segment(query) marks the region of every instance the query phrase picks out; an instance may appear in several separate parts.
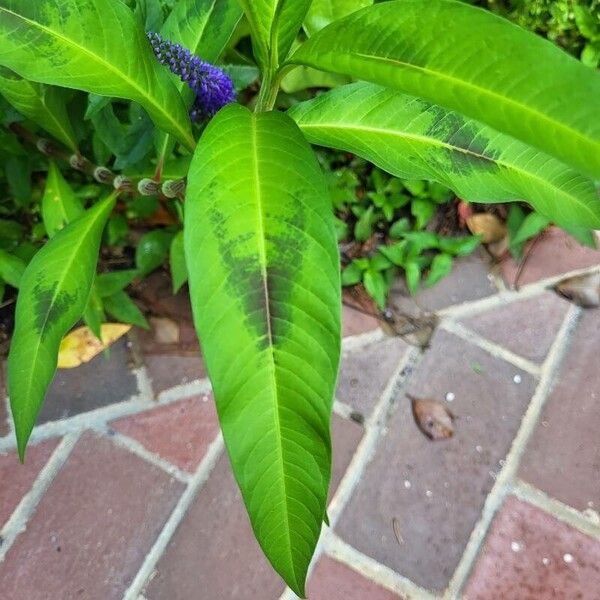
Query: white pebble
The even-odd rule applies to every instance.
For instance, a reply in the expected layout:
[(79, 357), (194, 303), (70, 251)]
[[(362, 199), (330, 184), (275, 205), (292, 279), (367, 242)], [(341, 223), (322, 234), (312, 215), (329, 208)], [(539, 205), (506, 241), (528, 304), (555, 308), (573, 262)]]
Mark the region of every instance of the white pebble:
[(519, 542), (515, 541), (514, 540), (511, 544), (511, 550), (516, 553), (521, 551), (522, 547), (522, 546)]
[(433, 496), (433, 492), (429, 490), (426, 491), (426, 495), (429, 499), (430, 498)]
[(452, 392), (448, 392), (445, 397), (445, 398), (447, 402), (451, 402), (455, 400), (456, 397), (454, 393)]
[(546, 557), (543, 557), (542, 560), (543, 565), (548, 566), (550, 563), (550, 559)]
[(563, 557), (564, 562), (568, 564), (572, 563), (574, 560), (574, 556), (569, 553), (565, 553)]
[(522, 382), (522, 378), (521, 375), (518, 374), (513, 377), (513, 380), (515, 384), (519, 384)]
[(410, 489), (411, 487), (411, 482), (408, 480), (404, 480), (404, 485), (405, 489)]
[(481, 445), (477, 445), (476, 448), (475, 448), (478, 453), (482, 453), (483, 449)]

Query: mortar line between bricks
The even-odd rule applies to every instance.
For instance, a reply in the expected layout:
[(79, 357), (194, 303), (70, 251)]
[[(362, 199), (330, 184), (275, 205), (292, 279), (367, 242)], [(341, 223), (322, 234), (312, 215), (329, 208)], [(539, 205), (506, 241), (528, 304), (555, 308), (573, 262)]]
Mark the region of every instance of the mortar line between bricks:
[[(163, 397), (158, 401), (136, 394), (129, 399), (63, 419), (45, 423), (34, 428), (30, 439), (32, 444), (54, 437), (58, 437), (73, 432), (89, 428), (94, 429), (100, 428), (107, 423), (118, 418), (139, 414), (162, 406), (166, 406), (199, 393), (207, 393), (211, 390), (209, 379), (202, 379), (190, 394), (189, 388), (185, 390), (180, 394), (173, 394)], [(12, 450), (16, 447), (16, 441), (13, 433), (0, 439), (0, 453)]]
[(494, 517), (511, 490), (525, 448), (537, 425), (544, 405), (551, 392), (573, 333), (583, 310), (572, 304), (553, 343), (550, 351), (542, 367), (540, 380), (527, 409), (506, 458), (505, 464), (496, 478), (496, 482), (486, 500), (479, 520), (472, 532), (464, 552), (446, 591), (444, 598), (448, 600), (460, 600), (460, 593), (466, 583), (477, 558), (483, 542)]
[(167, 460), (152, 452), (147, 449), (139, 442), (119, 432), (113, 430), (107, 425), (96, 430), (104, 435), (107, 439), (112, 440), (115, 444), (128, 451), (165, 472), (167, 474), (181, 482), (187, 484), (190, 482), (192, 476)]
[(600, 540), (600, 516), (594, 511), (592, 511), (596, 522), (586, 517), (586, 515), (556, 499), (551, 497), (537, 488), (518, 478), (513, 484), (511, 488), (510, 493), (519, 499), (529, 503), (559, 520), (567, 524), (585, 534), (595, 539)]
[(4, 541), (0, 547), (0, 563), (4, 561), (7, 553), (21, 532), (25, 530), (28, 522), (52, 482), (67, 460), (81, 434), (77, 432), (64, 437), (36, 478), (30, 490), (21, 500), (4, 526), (0, 531), (0, 538)]
[(346, 565), (364, 577), (393, 592), (398, 593), (410, 600), (432, 600), (437, 599), (435, 595), (417, 585), (406, 577), (400, 575), (391, 569), (359, 551), (332, 532), (327, 537), (324, 544), (324, 554)]
[(123, 596), (123, 600), (138, 600), (138, 599), (170, 541), (195, 498), (206, 482), (224, 451), (224, 444), (222, 435), (220, 432), (208, 449), (207, 453), (189, 482), (187, 487), (172, 512), (149, 552), (146, 556), (135, 577)]
[(535, 282), (524, 286), (517, 290), (510, 289), (479, 299), (456, 304), (437, 311), (438, 316), (443, 317), (451, 317), (454, 319), (475, 315), (496, 308), (508, 305), (518, 301), (532, 298), (549, 291), (549, 288), (563, 279), (583, 275), (591, 274), (600, 271), (600, 267), (596, 265), (592, 267), (588, 267), (564, 273)]
[(446, 331), (453, 334), (469, 343), (477, 346), (492, 356), (503, 360), (534, 376), (539, 379), (541, 372), (541, 367), (533, 362), (527, 359), (480, 335), (459, 323), (451, 320), (444, 320), (440, 323), (440, 327)]
[[(343, 510), (350, 499), (367, 465), (373, 456), (384, 428), (396, 395), (401, 392), (415, 367), (422, 357), (421, 350), (413, 347), (408, 349), (400, 360), (396, 369), (390, 378), (371, 415), (365, 423), (365, 432), (342, 479), (334, 496), (328, 507), (329, 527), (324, 526), (308, 572), (309, 577), (322, 553), (328, 537), (333, 534), (333, 529)], [(297, 597), (291, 589), (287, 588), (278, 600), (297, 600)]]
[(354, 408), (342, 401), (335, 399), (333, 405), (333, 413), (342, 418), (352, 421), (351, 415), (356, 412)]

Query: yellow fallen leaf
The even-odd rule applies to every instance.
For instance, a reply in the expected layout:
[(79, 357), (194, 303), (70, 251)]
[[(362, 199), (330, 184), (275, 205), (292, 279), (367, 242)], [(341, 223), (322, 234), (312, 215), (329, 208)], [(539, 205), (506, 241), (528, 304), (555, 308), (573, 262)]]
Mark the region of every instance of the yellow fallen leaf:
[(106, 323), (101, 326), (101, 330), (102, 340), (98, 340), (88, 327), (84, 326), (71, 331), (61, 342), (59, 351), (58, 362), (58, 368), (74, 368), (90, 361), (124, 335), (131, 329), (131, 325)]
[(506, 225), (495, 215), (490, 213), (477, 213), (469, 217), (466, 222), (469, 229), (474, 235), (480, 235), (482, 243), (487, 244), (497, 242), (506, 237), (507, 233)]

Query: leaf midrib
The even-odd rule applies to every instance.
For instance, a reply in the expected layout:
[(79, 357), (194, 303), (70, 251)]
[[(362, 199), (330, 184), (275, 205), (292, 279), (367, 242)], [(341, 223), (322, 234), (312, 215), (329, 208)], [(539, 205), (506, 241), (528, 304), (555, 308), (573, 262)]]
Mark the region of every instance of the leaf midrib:
[(116, 75), (134, 90), (141, 98), (147, 98), (150, 104), (156, 108), (158, 112), (164, 116), (168, 122), (172, 123), (174, 127), (187, 142), (191, 148), (194, 148), (195, 142), (193, 138), (186, 130), (182, 128), (177, 120), (172, 118), (170, 114), (155, 100), (154, 96), (148, 95), (143, 88), (136, 84), (135, 80), (130, 79), (126, 74), (116, 68), (109, 62), (67, 37), (44, 25), (8, 9), (4, 7), (0, 7), (0, 12), (4, 12), (17, 18), (32, 27), (40, 30), (48, 35), (63, 41), (66, 45), (71, 47), (90, 57), (101, 66), (105, 68)]
[(299, 122), (298, 124), (301, 129), (318, 129), (347, 130), (357, 132), (364, 131), (377, 134), (417, 141), (425, 144), (463, 153), (467, 155), (492, 161), (496, 164), (509, 170), (513, 171), (533, 180), (537, 181), (545, 187), (559, 192), (561, 195), (578, 204), (590, 214), (594, 220), (598, 219), (598, 215), (589, 209), (588, 205), (581, 202), (577, 196), (572, 195), (543, 178), (529, 171), (523, 169), (511, 163), (502, 160), (490, 158), (467, 149), (455, 146), (430, 137), (389, 129), (342, 124), (329, 123), (307, 124)]
[(264, 294), (269, 350), (269, 368), (273, 389), (274, 408), (273, 412), (281, 476), (281, 481), (284, 503), (285, 534), (288, 544), (288, 554), (291, 568), (295, 582), (298, 583), (292, 552), (292, 542), (290, 532), (290, 525), (284, 456), (281, 432), (280, 404), (278, 400), (278, 391), (273, 343), (272, 323), (267, 276), (267, 255), (265, 237), (264, 215), (258, 152), (257, 116), (253, 114), (250, 118), (251, 135), (253, 151), (252, 153), (253, 169), (255, 180), (255, 195), (257, 203), (257, 226), (258, 248)]

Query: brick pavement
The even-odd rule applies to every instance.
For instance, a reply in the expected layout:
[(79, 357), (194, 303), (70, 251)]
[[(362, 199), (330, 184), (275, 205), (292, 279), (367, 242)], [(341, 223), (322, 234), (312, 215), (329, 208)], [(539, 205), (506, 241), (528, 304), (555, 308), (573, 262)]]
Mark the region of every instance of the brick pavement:
[[(563, 273), (600, 268), (600, 254), (582, 249), (553, 231), (534, 249), (519, 292), (507, 288), (514, 282), (516, 266), (508, 262), (492, 277), (481, 255), (467, 259), (440, 286), (416, 296), (411, 305), (438, 312), (440, 322), (428, 349), (423, 351), (382, 333), (376, 319), (346, 307), (344, 318), (344, 354), (333, 421), (334, 469), (329, 511), (331, 528), (325, 528), (307, 588), (310, 600), (391, 600), (395, 598), (489, 600), (600, 599), (600, 404), (600, 310), (583, 311), (550, 293), (546, 288)], [(160, 297), (166, 315), (180, 323), (179, 343), (172, 345), (140, 331), (86, 368), (60, 372), (33, 437), (25, 468), (17, 462), (4, 393), (0, 394), (0, 599), (5, 600), (293, 600), (294, 596), (268, 566), (255, 540), (228, 465), (207, 379), (190, 331), (189, 312), (182, 298), (170, 299), (163, 278), (149, 285), (148, 295)], [(416, 428), (407, 394), (444, 402), (456, 417), (454, 437), (432, 443)]]

